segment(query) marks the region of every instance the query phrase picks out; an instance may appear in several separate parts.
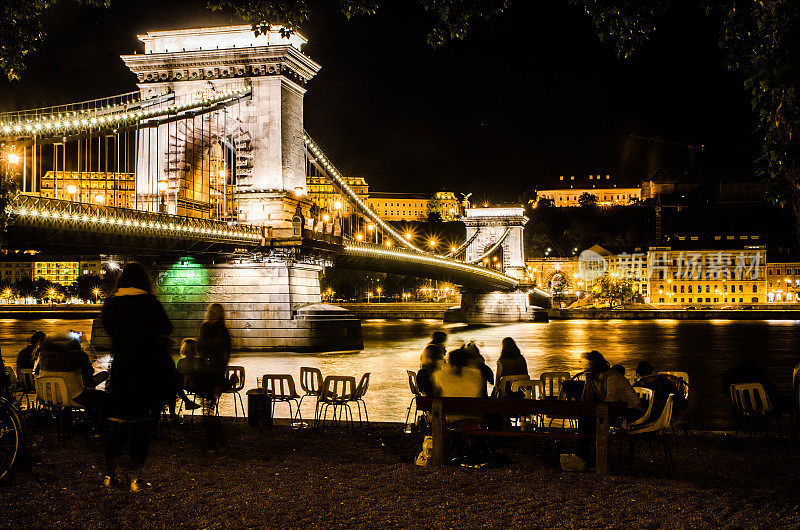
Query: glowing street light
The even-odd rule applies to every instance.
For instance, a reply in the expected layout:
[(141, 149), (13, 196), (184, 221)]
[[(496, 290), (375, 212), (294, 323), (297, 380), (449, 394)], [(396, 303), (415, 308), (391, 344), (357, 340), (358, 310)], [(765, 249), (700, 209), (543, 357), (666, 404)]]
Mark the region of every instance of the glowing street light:
[(451, 246), (450, 248), (451, 252), (455, 253), (454, 252), (456, 251), (456, 247), (455, 246)]
[(99, 299), (100, 289), (96, 287), (92, 290), (92, 292), (95, 297), (95, 303), (98, 303)]
[(362, 241), (363, 239), (363, 235), (361, 233), (357, 233), (356, 236), (357, 241)]
[(74, 200), (74, 196), (76, 195), (77, 191), (77, 187), (74, 185), (68, 185), (67, 190), (67, 191), (70, 196), (70, 200)]
[(429, 245), (432, 249), (436, 247), (437, 246), (437, 242), (434, 238), (430, 239), (428, 243)]
[(385, 245), (387, 248), (392, 246), (392, 241), (390, 240), (386, 240), (385, 243)]
[(20, 159), (19, 155), (15, 153), (9, 153), (7, 157), (8, 163), (13, 164), (11, 165), (16, 165), (19, 163)]
[(340, 200), (336, 200), (334, 203), (334, 208), (337, 212), (341, 210), (342, 208), (342, 203)]
[(97, 194), (95, 198), (95, 202), (98, 204), (104, 204), (105, 200), (105, 199), (104, 195), (100, 194)]
[(296, 197), (302, 197), (305, 193), (305, 191), (303, 187), (302, 186), (298, 186), (294, 188), (294, 192)]
[(329, 214), (325, 213), (324, 215), (323, 213), (323, 221), (326, 223), (328, 223), (330, 219), (330, 218)]
[(411, 240), (412, 236), (411, 232), (406, 232), (405, 235), (406, 240)]
[(168, 188), (168, 183), (164, 180), (159, 180), (157, 183), (157, 189), (161, 196), (161, 200), (159, 206), (159, 213), (167, 213), (167, 209), (165, 200), (166, 198), (166, 192)]

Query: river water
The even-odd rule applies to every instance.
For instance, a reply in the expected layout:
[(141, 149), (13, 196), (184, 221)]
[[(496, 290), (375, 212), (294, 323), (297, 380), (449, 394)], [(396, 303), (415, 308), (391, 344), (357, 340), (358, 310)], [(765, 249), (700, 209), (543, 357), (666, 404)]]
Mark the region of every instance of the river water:
[[(475, 340), (489, 364), (494, 370), (502, 338), (509, 336), (515, 339), (527, 361), (530, 374), (537, 376), (543, 371), (568, 370), (574, 374), (582, 369), (580, 353), (597, 348), (613, 364), (620, 363), (632, 372), (639, 360), (646, 359), (658, 370), (673, 370), (689, 372), (691, 385), (698, 391), (699, 401), (692, 418), (697, 427), (722, 429), (731, 427), (729, 404), (721, 385), (722, 373), (748, 355), (754, 356), (780, 389), (790, 393), (792, 367), (800, 361), (800, 325), (793, 321), (687, 321), (667, 320), (625, 321), (621, 320), (601, 321), (577, 320), (485, 326), (444, 325), (437, 320), (368, 320), (363, 322), (365, 350), (355, 353), (300, 354), (296, 353), (252, 353), (234, 354), (230, 363), (245, 367), (247, 389), (256, 387), (256, 378), (266, 374), (292, 373), (299, 388), (299, 367), (305, 366), (319, 367), (324, 375), (350, 375), (359, 378), (363, 372), (371, 372), (369, 391), (366, 398), (371, 421), (404, 421), (410, 397), (406, 369), (417, 370), (420, 353), (432, 331), (443, 328), (450, 336), (450, 342)], [(40, 329), (50, 334), (72, 330), (83, 331), (87, 338), (91, 330), (91, 320), (48, 320), (0, 320), (0, 347), (6, 363), (13, 365), (16, 354), (35, 330)], [(220, 408), (223, 414), (233, 414), (232, 398), (226, 395)], [(313, 417), (313, 401), (306, 398), (303, 405), (303, 416)], [(93, 359), (97, 369), (102, 369), (108, 364), (108, 355)], [(281, 404), (276, 416), (288, 416)]]

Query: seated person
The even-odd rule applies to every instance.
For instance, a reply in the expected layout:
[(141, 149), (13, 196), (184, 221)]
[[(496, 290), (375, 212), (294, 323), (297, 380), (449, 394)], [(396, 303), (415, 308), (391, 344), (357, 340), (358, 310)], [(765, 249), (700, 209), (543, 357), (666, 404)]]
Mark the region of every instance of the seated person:
[(633, 386), (647, 388), (653, 391), (653, 404), (648, 421), (654, 421), (660, 417), (669, 395), (673, 393), (673, 417), (677, 416), (684, 411), (686, 407), (683, 390), (680, 383), (676, 378), (663, 374), (656, 373), (651, 365), (648, 361), (641, 361), (637, 366), (636, 370), (637, 380)]
[(417, 388), (425, 395), (432, 395), (433, 391), (431, 375), (445, 364), (444, 358), (446, 353), (445, 346), (447, 338), (447, 334), (441, 331), (434, 331), (431, 342), (424, 348), (420, 358), (420, 367), (417, 376)]
[(180, 354), (181, 358), (177, 364), (177, 371), (181, 379), (183, 388), (191, 392), (196, 392), (199, 388), (199, 377), (203, 370), (202, 359), (200, 358), (196, 339), (190, 338), (186, 338), (181, 342)]
[(96, 428), (101, 429), (105, 411), (105, 392), (94, 388), (107, 379), (109, 373), (104, 371), (96, 374), (87, 354), (83, 351), (79, 340), (71, 338), (48, 340), (42, 347), (37, 368), (39, 377), (55, 376), (64, 379), (67, 385), (68, 393), (71, 400), (85, 408), (93, 423)]
[[(726, 371), (723, 375), (723, 391), (726, 397), (730, 400), (730, 384), (753, 383), (761, 383), (772, 404), (775, 414), (779, 416), (786, 412), (791, 412), (792, 402), (791, 397), (778, 391), (777, 387), (758, 364), (752, 358), (747, 357), (737, 366)], [(735, 410), (733, 414), (738, 414)]]
[[(432, 373), (433, 395), (437, 397), (483, 397), (486, 389), (486, 380), (480, 369), (474, 365), (473, 356), (464, 346), (449, 352), (448, 361), (443, 367)], [(481, 416), (459, 415), (449, 414), (446, 419), (449, 423), (469, 420), (470, 421), (480, 420)]]
[[(18, 378), (22, 379), (19, 374), (23, 370), (32, 370), (37, 360), (41, 348), (47, 338), (45, 333), (41, 331), (35, 331), (32, 335), (28, 344), (18, 354), (16, 360), (16, 371)], [(32, 391), (35, 389), (25, 389)]]
[[(512, 337), (507, 337), (502, 340), (502, 346), (500, 356), (497, 362), (497, 370), (496, 374), (497, 384), (500, 384), (502, 377), (514, 375), (523, 375), (528, 376), (527, 363)], [(496, 388), (496, 395), (501, 398), (510, 392), (510, 384), (505, 388)]]
[(494, 374), (490, 367), (486, 364), (485, 359), (481, 354), (474, 340), (471, 340), (464, 348), (468, 353), (470, 357), (469, 361), (471, 365), (479, 369), (484, 379), (484, 385), (482, 395), (482, 397), (488, 397), (488, 391), (486, 385), (490, 384), (494, 385), (495, 381)]
[(629, 381), (617, 371), (613, 370), (608, 362), (597, 350), (581, 354), (586, 363), (586, 380), (583, 390), (582, 401), (593, 401), (622, 402), (627, 404), (629, 410), (627, 416), (629, 422), (642, 416), (640, 400)]

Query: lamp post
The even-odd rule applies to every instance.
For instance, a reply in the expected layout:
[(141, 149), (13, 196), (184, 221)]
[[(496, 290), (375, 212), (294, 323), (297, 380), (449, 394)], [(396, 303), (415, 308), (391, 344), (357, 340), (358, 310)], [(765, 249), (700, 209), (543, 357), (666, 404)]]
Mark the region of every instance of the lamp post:
[[(372, 223), (369, 223), (367, 227), (368, 230), (370, 235), (370, 239), (372, 239), (372, 235), (374, 231), (375, 227)], [(374, 241), (377, 245), (377, 232), (375, 232), (375, 241)]]
[(95, 297), (95, 301), (96, 305), (99, 301), (99, 299), (100, 289), (99, 288), (95, 287), (92, 291)]
[(76, 186), (71, 184), (67, 186), (67, 191), (69, 195), (69, 199), (70, 201), (74, 201), (75, 200), (75, 196), (77, 192), (77, 188)]
[(167, 208), (165, 200), (166, 198), (166, 193), (168, 185), (166, 181), (160, 180), (157, 184), (157, 188), (160, 195), (159, 213), (167, 213)]
[(379, 286), (377, 289), (376, 287), (377, 299), (378, 303), (380, 303), (380, 298), (382, 290)]

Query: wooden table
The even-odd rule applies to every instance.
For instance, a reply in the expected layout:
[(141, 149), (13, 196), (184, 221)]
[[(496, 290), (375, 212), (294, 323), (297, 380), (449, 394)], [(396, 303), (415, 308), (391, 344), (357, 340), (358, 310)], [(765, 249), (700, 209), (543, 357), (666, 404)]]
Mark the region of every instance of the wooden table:
[(432, 415), (433, 445), (433, 463), (437, 465), (445, 464), (446, 432), (445, 420), (446, 414), (459, 414), (474, 415), (497, 414), (514, 417), (534, 415), (544, 415), (553, 417), (582, 418), (595, 418), (595, 434), (588, 434), (552, 431), (543, 432), (497, 431), (465, 431), (465, 434), (496, 436), (524, 436), (549, 438), (594, 439), (596, 451), (596, 473), (601, 474), (608, 474), (610, 457), (609, 428), (611, 419), (624, 417), (628, 410), (626, 404), (614, 402), (589, 402), (558, 400), (528, 400), (477, 398), (438, 398), (422, 396), (417, 399), (417, 408), (422, 411), (430, 411)]

